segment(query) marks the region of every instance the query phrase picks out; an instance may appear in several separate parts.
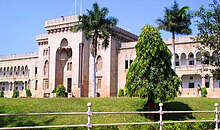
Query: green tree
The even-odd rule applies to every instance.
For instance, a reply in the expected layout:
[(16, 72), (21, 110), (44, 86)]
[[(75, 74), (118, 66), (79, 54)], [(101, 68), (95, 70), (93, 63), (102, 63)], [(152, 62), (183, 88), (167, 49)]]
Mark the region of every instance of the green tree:
[(197, 60), (201, 60), (203, 64), (209, 64), (215, 67), (216, 68), (212, 70), (213, 75), (215, 79), (220, 79), (220, 64), (219, 60), (220, 54), (220, 13), (220, 4), (218, 4), (217, 0), (213, 0), (213, 4), (210, 4), (210, 9), (205, 9), (204, 6), (201, 6), (198, 11), (195, 12), (195, 16), (200, 19), (196, 21), (197, 25), (198, 31), (197, 37), (195, 39), (199, 42), (204, 46), (208, 47), (210, 50), (214, 52), (212, 56), (208, 55), (207, 54), (205, 48), (201, 47), (198, 47), (199, 51), (200, 49), (204, 58), (203, 59), (199, 59)]
[(165, 13), (163, 17), (163, 19), (157, 19), (156, 21), (158, 25), (158, 29), (159, 29), (171, 32), (172, 34), (172, 56), (172, 67), (174, 70), (174, 71), (176, 70), (175, 63), (175, 35), (178, 34), (182, 34), (187, 35), (191, 34), (192, 30), (188, 27), (191, 25), (191, 20), (190, 22), (191, 16), (191, 15), (189, 12), (189, 7), (187, 6), (185, 6), (181, 8), (180, 9), (178, 4), (175, 0), (174, 2), (174, 5), (170, 8), (165, 7)]
[(59, 84), (57, 87), (56, 92), (56, 96), (59, 97), (65, 97), (65, 86), (64, 88), (63, 84)]
[(109, 40), (110, 36), (114, 34), (113, 27), (114, 25), (115, 27), (117, 23), (117, 19), (112, 17), (107, 17), (108, 12), (109, 12), (107, 8), (105, 7), (104, 7), (100, 9), (99, 5), (96, 3), (94, 3), (92, 8), (91, 10), (87, 10), (87, 15), (83, 14), (78, 16), (79, 22), (79, 24), (75, 25), (72, 30), (75, 32), (82, 31), (85, 36), (85, 37), (87, 40), (91, 40), (91, 53), (93, 57), (93, 61), (92, 88), (92, 96), (95, 97), (96, 95), (96, 65), (97, 47), (97, 43), (99, 39), (102, 39), (103, 40), (102, 45), (105, 49), (107, 48), (109, 44)]
[(142, 31), (138, 39), (138, 42), (135, 47), (137, 56), (131, 65), (128, 71), (126, 78), (126, 85), (125, 83), (126, 94), (131, 97), (138, 94), (142, 98), (147, 98), (147, 109), (150, 110), (154, 109), (155, 104), (155, 100), (159, 100), (163, 102), (173, 98), (177, 96), (178, 88), (180, 86), (181, 82), (177, 75), (171, 67), (171, 60), (172, 54), (163, 41), (158, 30), (150, 26), (145, 26)]

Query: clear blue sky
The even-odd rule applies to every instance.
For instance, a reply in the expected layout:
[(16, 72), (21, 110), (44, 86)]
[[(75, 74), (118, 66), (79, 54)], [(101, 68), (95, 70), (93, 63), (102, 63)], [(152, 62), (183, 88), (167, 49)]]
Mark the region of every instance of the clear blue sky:
[[(23, 54), (23, 53), (36, 52), (38, 51), (38, 45), (35, 40), (36, 34), (46, 33), (44, 27), (45, 20), (57, 18), (61, 16), (65, 16), (74, 15), (74, 8), (75, 0), (0, 0), (0, 55)], [(83, 0), (83, 13), (86, 13), (86, 9), (91, 9), (93, 3), (96, 2), (102, 7), (108, 7), (109, 11), (110, 11), (109, 16), (116, 17), (119, 21), (118, 26), (123, 28), (134, 33), (134, 34), (139, 35), (142, 27), (148, 24), (156, 27), (157, 26), (155, 22), (156, 18), (162, 18), (164, 14), (164, 7), (169, 7), (173, 5), (173, 0)], [(194, 11), (198, 9), (201, 5), (207, 5), (213, 2), (211, 0), (177, 0), (180, 6), (181, 7), (186, 5), (190, 6), (190, 10)], [(172, 34), (161, 31), (163, 38), (170, 38)], [(191, 26), (193, 30), (193, 35), (196, 35), (195, 23)]]

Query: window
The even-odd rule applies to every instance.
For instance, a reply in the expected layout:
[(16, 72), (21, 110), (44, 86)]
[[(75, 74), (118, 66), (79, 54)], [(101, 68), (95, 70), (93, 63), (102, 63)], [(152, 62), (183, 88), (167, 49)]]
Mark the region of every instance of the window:
[(176, 61), (176, 66), (179, 66), (179, 61)]
[(35, 90), (39, 89), (38, 88), (38, 80), (36, 80), (35, 83)]
[(101, 89), (101, 79), (98, 79), (97, 86), (98, 89)]
[(44, 75), (48, 75), (49, 69), (49, 62), (47, 61), (45, 61), (44, 68)]
[(209, 82), (205, 82), (206, 89), (207, 88), (209, 88)]
[(98, 50), (102, 49), (101, 48), (101, 44), (98, 44)]
[(71, 71), (72, 69), (72, 62), (68, 62), (67, 67), (67, 71)]
[(125, 60), (125, 69), (128, 69), (128, 60)]
[(48, 80), (49, 79), (45, 79), (44, 78), (43, 83), (45, 89), (49, 89)]
[(194, 61), (189, 61), (189, 65), (194, 65)]
[(189, 88), (194, 88), (194, 83), (189, 83)]
[(194, 79), (192, 78), (194, 77), (190, 77), (190, 80)]
[(35, 67), (35, 74), (37, 74), (37, 67)]
[(178, 66), (179, 66), (179, 55), (177, 54), (175, 54), (175, 61), (176, 61), (175, 65)]
[(97, 70), (101, 70), (102, 68), (102, 58), (103, 57), (99, 56), (97, 58)]
[(130, 60), (130, 67), (131, 65), (133, 61), (134, 60)]
[(2, 87), (2, 91), (5, 91), (5, 87)]

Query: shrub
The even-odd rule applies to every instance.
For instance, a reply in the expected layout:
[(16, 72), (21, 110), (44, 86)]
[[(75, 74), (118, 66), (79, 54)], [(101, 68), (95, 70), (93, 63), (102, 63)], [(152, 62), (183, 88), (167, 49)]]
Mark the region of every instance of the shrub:
[(31, 97), (32, 95), (30, 89), (26, 89), (26, 95), (27, 97)]
[(125, 96), (124, 91), (124, 89), (119, 89), (118, 97), (124, 97)]
[(65, 86), (64, 88), (63, 84), (59, 84), (57, 87), (56, 92), (56, 96), (59, 97), (65, 97), (66, 93), (65, 95)]
[(201, 91), (202, 95), (202, 97), (206, 97), (207, 93), (206, 87), (202, 87)]
[(4, 98), (4, 91), (0, 91), (0, 98)]
[(19, 91), (17, 90), (13, 90), (13, 94), (12, 98), (15, 98), (19, 97)]

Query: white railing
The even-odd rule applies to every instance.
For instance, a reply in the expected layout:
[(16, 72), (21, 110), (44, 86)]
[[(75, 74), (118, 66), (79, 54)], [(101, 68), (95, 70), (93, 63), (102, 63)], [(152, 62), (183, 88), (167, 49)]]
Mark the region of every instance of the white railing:
[[(163, 111), (163, 103), (160, 103), (159, 106), (160, 107), (159, 111), (147, 111), (127, 112), (94, 112), (91, 110), (92, 104), (90, 101), (88, 104), (87, 102), (88, 110), (87, 112), (73, 112), (53, 113), (33, 113), (13, 114), (0, 114), (0, 117), (17, 116), (45, 116), (58, 115), (56, 116), (65, 115), (86, 115), (88, 116), (88, 120), (87, 124), (73, 125), (62, 125), (42, 126), (35, 126), (15, 127), (10, 127), (0, 128), (0, 130), (5, 130), (32, 129), (51, 128), (64, 128), (83, 127), (87, 127), (88, 129), (89, 130), (93, 127), (100, 126), (117, 126), (136, 125), (156, 124), (159, 124), (160, 126), (160, 130), (162, 130), (164, 124), (179, 123), (190, 123), (207, 122), (211, 122), (215, 123), (215, 130), (217, 130), (219, 129), (218, 124), (220, 120), (218, 119), (219, 113), (218, 107), (218, 103), (215, 103), (215, 110), (199, 111)], [(160, 116), (159, 121), (151, 122), (143, 122), (119, 123), (99, 124), (93, 124), (91, 123), (92, 117), (91, 119), (92, 115), (105, 115), (108, 114), (153, 114), (159, 114)], [(215, 115), (215, 119), (213, 120), (195, 120), (175, 121), (163, 121), (163, 114), (177, 114), (179, 113), (183, 114), (192, 113), (214, 113)]]

